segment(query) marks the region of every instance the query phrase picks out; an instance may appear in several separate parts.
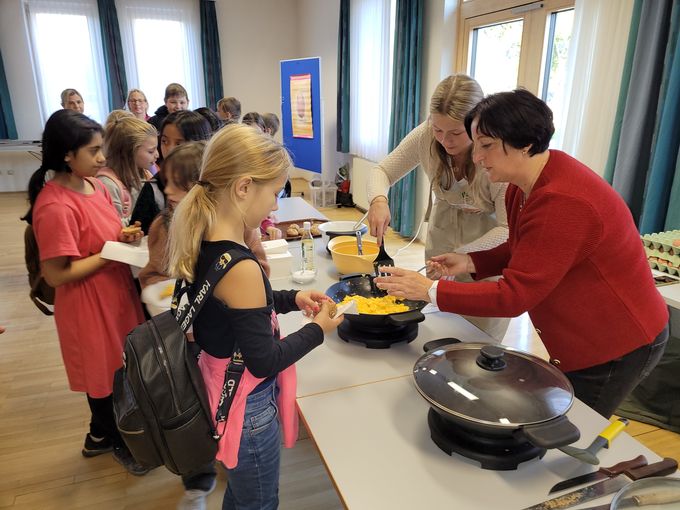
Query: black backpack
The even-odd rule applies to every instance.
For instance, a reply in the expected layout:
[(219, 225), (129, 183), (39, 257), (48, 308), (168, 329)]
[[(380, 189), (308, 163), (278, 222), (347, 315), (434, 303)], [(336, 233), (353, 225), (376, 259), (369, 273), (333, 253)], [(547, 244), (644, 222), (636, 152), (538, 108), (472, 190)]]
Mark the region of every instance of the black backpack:
[(29, 295), (34, 304), (46, 315), (53, 315), (53, 312), (45, 305), (54, 305), (55, 293), (55, 289), (48, 284), (42, 275), (40, 264), (40, 259), (39, 250), (32, 226), (30, 223), (26, 228), (24, 234), (25, 261), (28, 274), (28, 278), (31, 290)]
[[(175, 286), (172, 309), (155, 316), (135, 328), (128, 334), (124, 348), (123, 365), (114, 375), (113, 399), (116, 424), (125, 443), (137, 462), (150, 469), (163, 465), (174, 474), (186, 474), (214, 460), (217, 451), (219, 438), (213, 423), (203, 380), (197, 361), (198, 345), (188, 341), (185, 334), (222, 276), (236, 263), (249, 255), (229, 250), (214, 261), (202, 286), (183, 286), (183, 280), (178, 280)], [(229, 386), (226, 405), (227, 412), (244, 368), (239, 350), (235, 350), (225, 378), (225, 387)], [(182, 307), (177, 306), (183, 295), (188, 292), (194, 295), (193, 300)]]

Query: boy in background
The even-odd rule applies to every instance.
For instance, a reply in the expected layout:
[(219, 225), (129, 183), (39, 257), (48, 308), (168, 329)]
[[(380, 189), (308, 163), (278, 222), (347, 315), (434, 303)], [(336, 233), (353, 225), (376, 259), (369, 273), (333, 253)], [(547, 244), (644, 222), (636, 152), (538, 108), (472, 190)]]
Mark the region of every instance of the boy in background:
[(183, 110), (187, 110), (189, 106), (189, 100), (187, 91), (183, 86), (177, 83), (171, 83), (165, 88), (164, 105), (160, 107), (154, 112), (154, 116), (147, 120), (148, 122), (155, 126), (159, 133), (164, 120), (170, 113)]
[(273, 113), (263, 113), (262, 116), (266, 127), (265, 132), (272, 137), (274, 137), (278, 131), (280, 126), (280, 121), (277, 115)]
[(233, 123), (238, 123), (241, 116), (241, 104), (239, 100), (234, 97), (226, 97), (218, 101), (217, 106), (217, 116), (223, 121), (225, 125)]

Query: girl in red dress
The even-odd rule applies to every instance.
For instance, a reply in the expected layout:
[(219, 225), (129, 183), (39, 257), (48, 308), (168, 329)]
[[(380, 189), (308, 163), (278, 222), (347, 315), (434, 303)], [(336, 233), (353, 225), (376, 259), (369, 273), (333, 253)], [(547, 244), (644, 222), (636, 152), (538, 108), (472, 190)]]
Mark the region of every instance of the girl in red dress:
[[(47, 120), (42, 141), (42, 164), (29, 181), (29, 199), (31, 206), (25, 218), (33, 226), (40, 253), (42, 273), (47, 282), (56, 289), (54, 314), (62, 354), (71, 390), (86, 393), (92, 416), (82, 453), (86, 458), (112, 451), (114, 458), (132, 474), (143, 475), (147, 470), (135, 462), (116, 429), (112, 403), (113, 372), (122, 365), (122, 352), (126, 334), (143, 320), (142, 310), (129, 267), (124, 264), (103, 259), (100, 253), (106, 241), (132, 242), (141, 238), (142, 232), (127, 234), (122, 229), (118, 214), (105, 187), (94, 176), (106, 163), (102, 150), (102, 126), (87, 117), (71, 110), (59, 110)], [(49, 171), (53, 176), (45, 182)]]

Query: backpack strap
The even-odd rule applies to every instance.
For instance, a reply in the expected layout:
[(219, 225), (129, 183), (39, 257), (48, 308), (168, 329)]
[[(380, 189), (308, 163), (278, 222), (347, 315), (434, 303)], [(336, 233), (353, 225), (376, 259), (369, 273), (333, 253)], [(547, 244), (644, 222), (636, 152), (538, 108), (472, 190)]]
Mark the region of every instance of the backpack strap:
[[(196, 288), (197, 292), (192, 302), (181, 308), (177, 306), (183, 294), (194, 286), (182, 285), (184, 280), (176, 280), (172, 303), (172, 309), (177, 311), (175, 316), (179, 323), (182, 330), (186, 333), (217, 284), (220, 280), (234, 265), (245, 259), (257, 260), (253, 257), (237, 250), (227, 250), (214, 260), (208, 271), (203, 285)], [(233, 352), (226, 370), (223, 386), (215, 415), (216, 423), (225, 422), (245, 368), (243, 357), (238, 346), (235, 341)], [(226, 429), (226, 424), (220, 434), (216, 432), (214, 438), (219, 441)]]
[[(214, 260), (207, 272), (204, 283), (200, 286), (196, 286), (197, 281), (192, 285), (181, 285), (185, 283), (182, 279), (177, 280), (173, 295), (171, 308), (175, 312), (175, 316), (180, 325), (181, 329), (186, 333), (195, 320), (207, 299), (212, 293), (222, 277), (235, 265), (239, 262), (245, 259), (250, 259), (257, 260), (251, 256), (237, 250), (227, 250)], [(178, 306), (182, 296), (193, 288), (196, 292), (194, 298), (189, 303), (182, 307)]]
[(97, 177), (102, 176), (107, 177), (115, 183), (119, 190), (121, 200), (122, 212), (122, 217), (127, 218), (131, 213), (131, 206), (132, 200), (130, 192), (124, 184), (115, 173), (114, 170), (108, 167), (103, 167), (98, 170)]

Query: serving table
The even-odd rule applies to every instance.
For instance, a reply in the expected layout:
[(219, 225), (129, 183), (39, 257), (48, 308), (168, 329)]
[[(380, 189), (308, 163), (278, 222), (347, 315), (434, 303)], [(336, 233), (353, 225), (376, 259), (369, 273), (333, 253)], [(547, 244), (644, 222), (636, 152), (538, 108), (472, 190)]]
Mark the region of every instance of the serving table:
[[(490, 337), (457, 315), (438, 311), (426, 314), (425, 321), (420, 323), (417, 338), (410, 343), (393, 344), (389, 349), (368, 349), (361, 344), (344, 342), (335, 332), (326, 336), (324, 343), (297, 363), (298, 382), (297, 403), (302, 418), (319, 451), (339, 495), (346, 507), (352, 510), (372, 510), (441, 507), (470, 510), (505, 509), (520, 509), (548, 499), (548, 489), (561, 480), (592, 471), (594, 467), (582, 463), (557, 450), (549, 450), (543, 459), (534, 459), (521, 464), (516, 471), (482, 470), (477, 462), (457, 455), (448, 456), (432, 442), (427, 422), (428, 404), (416, 391), (411, 375), (413, 365), (423, 352), (422, 347), (427, 340), (452, 336), (463, 341), (492, 342)], [(288, 277), (271, 281), (274, 289), (311, 288), (324, 291), (337, 281), (338, 276), (324, 246), (317, 240), (315, 254), (318, 271), (317, 280), (306, 285), (296, 285)], [(610, 450), (604, 450), (599, 454), (603, 467), (644, 454), (651, 464), (661, 458), (624, 432), (616, 440)], [(582, 437), (576, 446), (585, 448), (609, 422), (576, 399), (567, 417), (580, 429)], [(279, 316), (282, 333), (287, 334), (300, 328), (304, 320), (300, 311)], [(576, 509), (611, 500), (612, 495), (581, 505)]]

